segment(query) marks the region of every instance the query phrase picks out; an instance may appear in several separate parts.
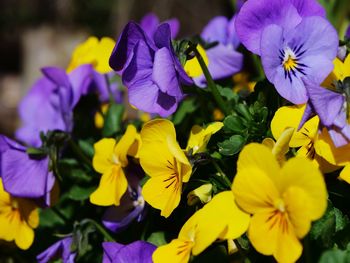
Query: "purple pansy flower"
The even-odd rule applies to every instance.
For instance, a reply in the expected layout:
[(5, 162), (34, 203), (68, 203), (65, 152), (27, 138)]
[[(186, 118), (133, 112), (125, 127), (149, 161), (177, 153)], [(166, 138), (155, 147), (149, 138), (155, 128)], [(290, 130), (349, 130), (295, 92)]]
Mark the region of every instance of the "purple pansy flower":
[(50, 206), (50, 192), (54, 186), (55, 180), (53, 173), (49, 171), (49, 158), (46, 156), (43, 157), (31, 156), (26, 153), (26, 148), (6, 137), (0, 134), (0, 161), (1, 175), (4, 187), (5, 190), (13, 196), (18, 197), (37, 199), (38, 203), (43, 206)]
[(103, 263), (152, 263), (152, 255), (157, 246), (150, 243), (143, 241), (136, 241), (128, 245), (124, 245), (114, 242), (103, 242), (102, 245), (104, 250)]
[[(239, 45), (240, 43), (235, 30), (235, 16), (230, 20), (222, 16), (217, 16), (210, 21), (205, 27), (200, 35), (207, 43), (218, 42), (215, 46), (205, 50), (208, 58), (208, 69), (213, 79), (216, 80), (229, 77), (241, 70), (243, 63), (243, 55), (235, 50)], [(200, 87), (204, 87), (206, 82), (204, 75), (194, 78), (196, 85)]]
[(166, 117), (175, 112), (178, 104), (184, 96), (180, 84), (191, 85), (193, 81), (187, 76), (175, 54), (171, 42), (170, 26), (166, 23), (161, 24), (157, 29), (152, 40), (138, 24), (131, 22), (126, 25), (123, 31), (116, 46), (115, 47), (110, 58), (110, 65), (113, 69), (121, 74), (124, 85), (128, 88), (130, 104), (143, 111), (150, 113), (156, 113), (163, 117)]
[(302, 18), (310, 16), (318, 16), (325, 17), (326, 15), (325, 11), (321, 5), (315, 0), (248, 0), (242, 7), (237, 17), (236, 26), (236, 30), (240, 40), (247, 49), (256, 54), (260, 55), (261, 51), (260, 48), (264, 45), (260, 43), (262, 34), (265, 28), (266, 27), (273, 24), (280, 26), (287, 31), (293, 28), (301, 22)]
[[(159, 18), (153, 13), (148, 13), (141, 19), (140, 24), (141, 27), (147, 35), (151, 38), (153, 38), (158, 26), (159, 26), (160, 22)], [(168, 23), (170, 27), (171, 35), (172, 39), (176, 38), (177, 35), (179, 31), (180, 25), (178, 19), (174, 18), (171, 18), (171, 19), (164, 21), (164, 23)]]
[[(19, 108), (19, 114), (22, 121), (22, 126), (16, 132), (16, 138), (32, 146), (37, 147), (41, 145), (40, 132), (46, 132), (50, 130), (59, 130), (67, 132), (71, 132), (73, 125), (73, 110), (82, 96), (92, 92), (98, 93), (102, 102), (108, 101), (109, 97), (107, 85), (107, 81), (114, 76), (114, 72), (104, 76), (93, 70), (92, 65), (82, 65), (68, 74), (64, 69), (53, 67), (48, 67), (41, 69), (44, 76), (37, 81), (20, 103)], [(110, 87), (116, 100), (121, 102), (121, 94), (117, 87), (117, 83), (113, 83)]]
[(37, 261), (40, 263), (45, 263), (50, 262), (55, 259), (62, 259), (63, 263), (73, 263), (75, 262), (76, 252), (72, 252), (71, 249), (72, 242), (73, 238), (71, 237), (67, 237), (65, 238), (60, 240), (52, 245), (36, 257)]
[(314, 16), (305, 18), (293, 29), (287, 30), (277, 24), (270, 25), (264, 28), (261, 39), (261, 57), (264, 70), (268, 79), (275, 87), (281, 96), (295, 104), (299, 104), (306, 103), (308, 96), (302, 78), (309, 79), (321, 83), (333, 69), (333, 61), (337, 55), (338, 43), (338, 38), (337, 33), (330, 23), (323, 18)]
[(135, 220), (139, 223), (144, 217), (146, 212), (145, 207), (145, 202), (143, 197), (141, 193), (140, 181), (144, 175), (144, 173), (141, 167), (133, 164), (128, 166), (126, 172), (129, 186), (127, 192), (122, 196), (121, 202), (119, 206), (113, 206), (108, 208), (105, 213), (102, 220), (105, 227), (111, 231), (117, 233), (123, 230), (131, 223)]
[(304, 80), (309, 96), (309, 100), (307, 105), (299, 127), (301, 127), (305, 122), (316, 114), (320, 117), (320, 130), (324, 127), (326, 127), (331, 138), (335, 146), (338, 147), (344, 146), (350, 142), (350, 126), (347, 115), (349, 110), (348, 107), (347, 98), (345, 94), (336, 92), (322, 87), (316, 83), (308, 80)]
[(347, 29), (345, 34), (345, 38), (350, 39), (350, 24)]

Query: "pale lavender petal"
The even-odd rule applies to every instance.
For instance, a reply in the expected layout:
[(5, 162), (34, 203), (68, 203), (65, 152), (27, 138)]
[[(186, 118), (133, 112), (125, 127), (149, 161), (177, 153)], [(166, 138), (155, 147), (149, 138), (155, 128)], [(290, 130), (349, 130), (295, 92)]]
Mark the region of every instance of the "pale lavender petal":
[(260, 47), (264, 46), (260, 42), (262, 33), (266, 26), (273, 24), (279, 25), (285, 30), (287, 31), (293, 28), (300, 23), (302, 19), (297, 10), (289, 1), (273, 0), (266, 1), (258, 0), (249, 0), (244, 4), (239, 13), (235, 22), (237, 35), (244, 46), (252, 52), (259, 55), (261, 54)]
[(236, 31), (235, 25), (237, 16), (236, 15), (232, 17), (227, 26), (228, 35), (228, 39), (227, 43), (232, 44), (235, 49), (239, 47), (240, 43), (240, 41)]
[(63, 263), (74, 263), (75, 261), (76, 253), (71, 252), (72, 237), (68, 237), (63, 239), (62, 239), (52, 245), (36, 257), (38, 261), (38, 263), (46, 263), (56, 259), (62, 259)]
[(175, 39), (178, 34), (178, 33), (180, 29), (180, 23), (178, 19), (176, 18), (171, 18), (171, 19), (164, 21), (164, 22), (169, 24), (171, 33), (171, 38), (174, 39)]
[(157, 16), (153, 13), (148, 13), (141, 19), (140, 24), (141, 27), (147, 35), (151, 38), (153, 38), (153, 36), (160, 22)]
[[(93, 89), (92, 92), (96, 92), (99, 96), (99, 100), (103, 103), (105, 103), (109, 101), (109, 89), (111, 90), (114, 99), (116, 103), (122, 103), (123, 99), (122, 95), (122, 90), (121, 90), (117, 81), (113, 81), (113, 83), (110, 81), (116, 77), (116, 73), (115, 72), (111, 72), (106, 74), (101, 74), (97, 71), (93, 71), (94, 81)], [(109, 84), (109, 88), (108, 87)]]
[(312, 118), (312, 117), (316, 115), (315, 111), (310, 103), (308, 102), (306, 105), (305, 110), (304, 112), (301, 120), (298, 127), (298, 130), (300, 130), (305, 123), (307, 121)]
[(69, 79), (73, 92), (73, 98), (71, 108), (72, 109), (74, 108), (80, 99), (82, 95), (86, 95), (89, 91), (89, 88), (92, 83), (94, 74), (94, 72), (93, 68), (91, 64), (88, 64), (80, 66), (79, 67), (75, 69), (70, 73), (69, 74)]
[(205, 41), (210, 42), (218, 42), (225, 45), (228, 44), (228, 29), (227, 31), (228, 24), (228, 20), (226, 17), (222, 16), (217, 16), (209, 21), (209, 22), (204, 28), (201, 34), (201, 36)]
[(70, 86), (70, 83), (67, 75), (64, 69), (63, 69), (56, 67), (46, 67), (41, 69), (42, 73), (55, 84), (60, 86), (64, 86), (66, 87)]
[(349, 139), (346, 138), (341, 131), (340, 131), (336, 128), (331, 128), (327, 130), (336, 148), (337, 147), (341, 147), (349, 143)]
[(145, 82), (141, 82), (139, 81), (128, 88), (129, 97), (129, 101), (131, 105), (135, 106), (138, 109), (146, 112), (153, 113), (157, 112), (158, 108), (156, 103), (158, 96), (159, 89), (158, 88), (151, 80), (146, 80)]
[(160, 49), (155, 52), (152, 79), (158, 86), (161, 91), (168, 94), (172, 96), (182, 96), (182, 92), (180, 89), (179, 82), (174, 66), (173, 60), (171, 55), (168, 49), (164, 47)]
[[(321, 123), (325, 126), (331, 126), (334, 122), (337, 117), (337, 115), (341, 113), (343, 105), (344, 105), (345, 99), (342, 95), (327, 89), (321, 87), (315, 83), (307, 80), (304, 80), (307, 91), (313, 107), (320, 119)], [(346, 117), (345, 119), (346, 122)]]
[[(213, 79), (217, 80), (229, 77), (236, 73), (240, 71), (243, 65), (243, 55), (240, 53), (234, 50), (232, 46), (225, 46), (221, 44), (207, 50), (206, 51), (209, 60), (208, 69)], [(201, 76), (194, 79), (196, 85), (200, 87), (204, 87), (206, 83), (206, 80), (203, 74)]]

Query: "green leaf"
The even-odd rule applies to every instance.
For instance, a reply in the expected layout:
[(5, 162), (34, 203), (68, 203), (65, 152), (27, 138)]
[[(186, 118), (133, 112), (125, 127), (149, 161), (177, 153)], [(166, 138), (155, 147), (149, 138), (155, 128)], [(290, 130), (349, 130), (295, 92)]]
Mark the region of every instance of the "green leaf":
[(229, 139), (224, 141), (220, 143), (218, 143), (219, 151), (222, 154), (227, 156), (231, 156), (237, 154), (242, 148), (246, 142), (244, 138), (240, 135), (234, 135), (229, 138)]
[(104, 126), (102, 130), (102, 134), (104, 137), (108, 137), (113, 135), (117, 133), (121, 130), (121, 126), (122, 118), (124, 111), (124, 106), (120, 104), (111, 104), (109, 107), (104, 119)]
[(324, 252), (323, 253), (320, 258), (319, 263), (346, 263), (350, 262), (350, 252), (349, 245), (348, 245), (346, 250), (334, 249), (328, 250)]
[(222, 87), (218, 85), (217, 84), (217, 88), (221, 96), (225, 98), (229, 101), (233, 100), (234, 101), (237, 103), (239, 98), (239, 95), (234, 92), (231, 88), (223, 87)]
[(244, 128), (245, 130), (245, 128), (240, 118), (241, 117), (231, 115), (229, 116), (227, 116), (224, 120), (224, 124), (225, 128), (227, 128), (232, 131), (236, 133), (241, 133)]
[(349, 224), (349, 220), (347, 216), (342, 214), (340, 210), (334, 207), (332, 203), (329, 200), (327, 209), (323, 217), (314, 223), (311, 229), (310, 234), (310, 238), (314, 240), (318, 240), (324, 247), (332, 247), (335, 242), (335, 234), (342, 230)]
[(80, 201), (88, 199), (90, 195), (96, 188), (95, 186), (86, 187), (82, 187), (77, 185), (73, 185), (70, 189), (68, 193), (68, 197), (73, 200), (78, 201)]
[(174, 115), (173, 120), (174, 125), (176, 125), (180, 124), (187, 115), (195, 111), (196, 109), (197, 108), (193, 99), (187, 99), (182, 102)]
[(155, 232), (150, 235), (147, 240), (149, 242), (157, 246), (157, 247), (163, 245), (167, 244), (169, 242), (167, 242), (165, 237), (165, 233), (161, 231), (157, 232)]
[(40, 220), (40, 227), (44, 228), (45, 227), (53, 227), (57, 225), (64, 225), (65, 223), (57, 214), (50, 209), (49, 208), (47, 209), (40, 209), (40, 214), (39, 212)]
[(94, 150), (93, 145), (94, 141), (88, 140), (80, 140), (79, 139), (78, 144), (81, 149), (88, 157), (92, 158), (94, 154)]
[(237, 112), (241, 114), (246, 120), (252, 121), (253, 119), (253, 118), (250, 112), (249, 111), (248, 106), (244, 104), (238, 104), (235, 108)]

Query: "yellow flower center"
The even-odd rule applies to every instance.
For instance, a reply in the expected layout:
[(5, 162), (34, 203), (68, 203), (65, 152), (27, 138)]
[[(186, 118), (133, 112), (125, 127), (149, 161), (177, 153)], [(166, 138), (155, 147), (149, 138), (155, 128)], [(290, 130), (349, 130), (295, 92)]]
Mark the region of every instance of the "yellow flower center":
[(279, 198), (275, 200), (274, 203), (274, 207), (279, 211), (282, 213), (283, 213), (287, 210), (285, 210), (285, 205), (283, 200)]
[(296, 58), (291, 55), (293, 54), (288, 54), (288, 57), (284, 60), (283, 65), (284, 69), (287, 71), (293, 70), (293, 69), (297, 67), (297, 62)]

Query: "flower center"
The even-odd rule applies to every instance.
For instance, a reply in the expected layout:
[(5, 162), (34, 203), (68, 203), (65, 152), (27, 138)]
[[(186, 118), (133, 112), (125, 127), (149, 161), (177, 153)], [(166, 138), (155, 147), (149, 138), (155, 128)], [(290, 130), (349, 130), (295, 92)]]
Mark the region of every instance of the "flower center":
[(292, 76), (297, 77), (297, 73), (304, 75), (305, 75), (304, 69), (308, 67), (305, 64), (301, 63), (300, 59), (305, 52), (305, 50), (303, 50), (303, 45), (299, 45), (292, 48), (288, 47), (286, 47), (283, 49), (279, 50), (279, 58), (283, 67), (284, 71), (285, 79), (289, 78), (288, 79), (292, 82)]
[(282, 213), (286, 212), (285, 211), (285, 206), (284, 201), (280, 198), (279, 198), (275, 200), (274, 203), (274, 207), (279, 211)]

